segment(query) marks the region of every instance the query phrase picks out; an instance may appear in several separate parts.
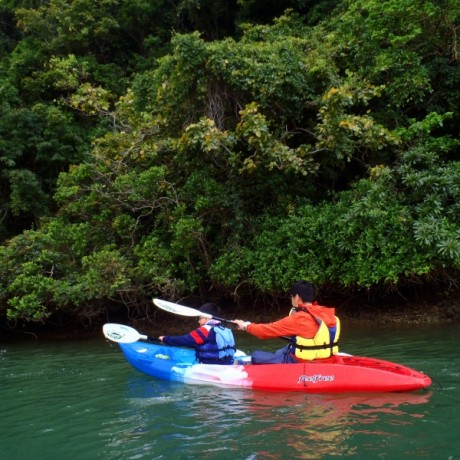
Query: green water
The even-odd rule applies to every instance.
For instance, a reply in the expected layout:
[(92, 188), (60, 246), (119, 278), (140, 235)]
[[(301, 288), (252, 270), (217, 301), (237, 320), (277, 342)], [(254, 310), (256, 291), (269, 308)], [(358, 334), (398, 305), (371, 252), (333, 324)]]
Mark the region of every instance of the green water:
[[(407, 394), (315, 395), (270, 393), (163, 382), (141, 375), (127, 364), (117, 346), (103, 340), (56, 342), (0, 343), (0, 376), (2, 416), (0, 420), (0, 459), (15, 460), (155, 459), (333, 459), (338, 458), (363, 459), (460, 459), (460, 370), (459, 341), (460, 325), (430, 328), (344, 328), (342, 350), (353, 354), (377, 357), (406, 364), (430, 375), (434, 383), (429, 391)], [(239, 348), (248, 351), (262, 347), (267, 350), (284, 344), (274, 341), (262, 341), (237, 334)]]

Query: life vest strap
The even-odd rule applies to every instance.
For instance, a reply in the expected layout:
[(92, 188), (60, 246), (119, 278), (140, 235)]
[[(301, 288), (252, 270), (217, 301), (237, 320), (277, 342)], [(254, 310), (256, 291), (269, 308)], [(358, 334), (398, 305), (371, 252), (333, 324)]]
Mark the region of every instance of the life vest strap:
[(231, 349), (229, 350), (233, 350), (236, 351), (236, 347), (231, 345), (228, 345), (222, 348), (218, 348), (217, 351), (225, 351)]
[(309, 346), (292, 343), (297, 348), (301, 350), (310, 350), (331, 349), (335, 347), (336, 346), (338, 346), (339, 342), (335, 342), (330, 344), (316, 345)]

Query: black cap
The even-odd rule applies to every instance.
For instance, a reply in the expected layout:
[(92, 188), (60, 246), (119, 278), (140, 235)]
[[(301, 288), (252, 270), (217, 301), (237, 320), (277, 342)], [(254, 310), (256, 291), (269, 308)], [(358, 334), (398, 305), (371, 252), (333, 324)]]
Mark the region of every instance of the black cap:
[(290, 292), (292, 296), (299, 295), (303, 302), (312, 302), (315, 298), (315, 291), (313, 285), (308, 281), (301, 280), (295, 283), (292, 287)]
[(219, 316), (220, 314), (220, 308), (217, 304), (210, 302), (203, 304), (199, 309), (200, 312), (209, 314), (213, 316)]

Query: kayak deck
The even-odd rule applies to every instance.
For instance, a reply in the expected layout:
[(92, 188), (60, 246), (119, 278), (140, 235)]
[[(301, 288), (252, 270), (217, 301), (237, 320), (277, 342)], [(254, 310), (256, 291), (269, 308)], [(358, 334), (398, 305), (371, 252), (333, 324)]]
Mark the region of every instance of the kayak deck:
[(345, 355), (337, 355), (327, 359), (291, 364), (250, 364), (250, 356), (238, 357), (234, 365), (215, 365), (201, 364), (196, 361), (194, 350), (142, 342), (118, 343), (126, 359), (137, 370), (150, 376), (163, 380), (176, 381), (194, 384), (209, 384), (221, 386), (248, 388), (270, 391), (291, 391), (317, 393), (330, 392), (389, 392), (412, 391), (431, 386), (431, 379), (426, 375), (406, 366), (374, 358)]

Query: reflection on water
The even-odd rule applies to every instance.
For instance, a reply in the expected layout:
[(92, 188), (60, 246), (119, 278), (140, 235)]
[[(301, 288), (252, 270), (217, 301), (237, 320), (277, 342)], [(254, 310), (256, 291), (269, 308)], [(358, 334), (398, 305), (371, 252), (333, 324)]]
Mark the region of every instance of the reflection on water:
[[(460, 421), (460, 360), (458, 350), (459, 327), (444, 327), (427, 331), (410, 329), (358, 331), (345, 330), (346, 352), (400, 362), (425, 372), (432, 377), (434, 384), (430, 391), (392, 394), (286, 394), (190, 385), (159, 381), (136, 372), (126, 362), (118, 347), (104, 342), (35, 343), (0, 346), (0, 381), (3, 416), (0, 420), (2, 437), (1, 460), (30, 460), (47, 460), (54, 458), (85, 460), (227, 459), (231, 460), (300, 459), (333, 459), (340, 457), (362, 460), (378, 460), (460, 459), (458, 428)], [(260, 346), (260, 342), (241, 341), (241, 348), (248, 351)]]
[[(432, 392), (385, 394), (372, 394), (326, 395), (294, 393), (286, 394), (234, 389), (225, 389), (203, 386), (185, 386), (181, 384), (156, 381), (140, 375), (135, 374), (128, 379), (126, 386), (126, 407), (120, 414), (125, 423), (129, 419), (130, 431), (119, 431), (109, 446), (128, 449), (131, 442), (133, 450), (124, 450), (124, 454), (137, 455), (146, 451), (159, 453), (158, 448), (168, 458), (193, 458), (198, 455), (202, 458), (258, 458), (283, 459), (288, 455), (300, 459), (320, 459), (338, 455), (350, 456), (357, 452), (356, 437), (386, 438), (387, 445), (391, 446), (391, 438), (397, 436), (400, 427), (416, 423), (426, 415), (426, 405), (432, 396)], [(108, 458), (118, 458), (110, 456), (112, 450), (106, 452)], [(137, 416), (137, 424), (134, 414), (129, 415), (133, 410)], [(110, 429), (121, 423), (121, 418)]]

